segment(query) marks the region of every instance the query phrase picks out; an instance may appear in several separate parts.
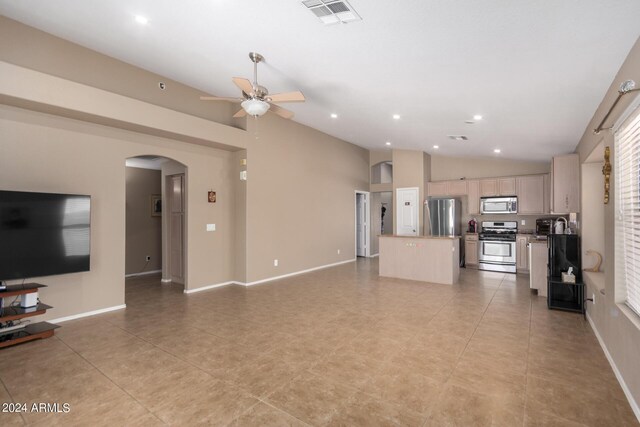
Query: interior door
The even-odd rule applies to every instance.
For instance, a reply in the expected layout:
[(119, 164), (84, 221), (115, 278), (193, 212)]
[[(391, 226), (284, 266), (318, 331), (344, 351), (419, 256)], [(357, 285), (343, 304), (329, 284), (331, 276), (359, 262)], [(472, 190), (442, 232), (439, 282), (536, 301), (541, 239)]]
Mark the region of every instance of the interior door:
[(184, 236), (185, 214), (185, 204), (184, 195), (185, 191), (184, 178), (184, 174), (169, 176), (169, 212), (170, 216), (169, 221), (169, 236), (170, 260), (169, 264), (170, 268), (170, 277), (173, 282), (184, 284)]
[(366, 203), (366, 199), (365, 194), (360, 193), (356, 193), (356, 219), (357, 241), (356, 256), (366, 256), (366, 235), (367, 231), (366, 214), (367, 208)]
[(396, 190), (396, 211), (397, 213), (396, 234), (401, 235), (418, 235), (419, 219), (419, 207), (418, 196), (419, 198), (418, 188), (400, 188)]

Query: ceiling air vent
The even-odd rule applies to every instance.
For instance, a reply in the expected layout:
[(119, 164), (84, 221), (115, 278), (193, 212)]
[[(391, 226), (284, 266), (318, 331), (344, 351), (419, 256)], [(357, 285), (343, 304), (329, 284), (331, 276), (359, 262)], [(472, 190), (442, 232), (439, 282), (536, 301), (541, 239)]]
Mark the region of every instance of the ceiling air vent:
[(467, 141), (468, 139), (468, 137), (463, 135), (448, 135), (449, 138), (453, 140), (460, 141)]
[(313, 12), (315, 16), (319, 18), (321, 22), (327, 25), (332, 24), (354, 22), (362, 19), (353, 8), (346, 0), (305, 0), (301, 3), (307, 8)]

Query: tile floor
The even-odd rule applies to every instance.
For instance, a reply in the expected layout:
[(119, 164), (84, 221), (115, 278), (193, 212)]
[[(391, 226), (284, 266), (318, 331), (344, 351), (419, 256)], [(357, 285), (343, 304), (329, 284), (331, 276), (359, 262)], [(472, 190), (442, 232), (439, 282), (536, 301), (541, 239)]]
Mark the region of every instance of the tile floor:
[(378, 278), (375, 258), (252, 287), (229, 286), (186, 296), (178, 285), (160, 285), (158, 277), (128, 280), (126, 290), (127, 310), (65, 323), (54, 338), (0, 350), (0, 401), (70, 403), (71, 413), (0, 414), (0, 425), (163, 425), (302, 426), (306, 425), (509, 426), (629, 426), (638, 424), (589, 325), (579, 315), (547, 310), (544, 300), (530, 294), (526, 277), (463, 269), (460, 285), (451, 286)]

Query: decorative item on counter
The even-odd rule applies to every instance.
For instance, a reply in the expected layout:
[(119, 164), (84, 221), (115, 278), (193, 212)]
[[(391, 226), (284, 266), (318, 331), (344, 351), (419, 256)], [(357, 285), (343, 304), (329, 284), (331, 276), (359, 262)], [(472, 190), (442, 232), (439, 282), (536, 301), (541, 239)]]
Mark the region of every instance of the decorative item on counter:
[(554, 234), (564, 234), (567, 223), (567, 221), (564, 217), (560, 217), (555, 220), (554, 229)]
[(216, 192), (215, 192), (211, 190), (209, 191), (208, 192), (208, 202), (211, 203), (216, 203)]
[(468, 232), (473, 233), (477, 233), (477, 222), (475, 218), (473, 218), (469, 221), (468, 226)]
[(609, 203), (610, 179), (611, 174), (612, 168), (610, 161), (610, 146), (606, 146), (604, 154), (604, 164), (602, 170), (604, 177), (604, 205)]
[(573, 267), (569, 267), (568, 271), (566, 273), (564, 272), (563, 271), (561, 275), (563, 284), (564, 283), (576, 283), (576, 278), (574, 274), (572, 273), (573, 271)]
[(593, 255), (596, 257), (596, 261), (595, 265), (591, 268), (587, 268), (583, 270), (585, 271), (592, 272), (598, 272), (600, 271), (600, 267), (602, 263), (602, 258), (601, 254), (596, 251), (590, 249), (586, 251), (587, 256), (588, 255)]

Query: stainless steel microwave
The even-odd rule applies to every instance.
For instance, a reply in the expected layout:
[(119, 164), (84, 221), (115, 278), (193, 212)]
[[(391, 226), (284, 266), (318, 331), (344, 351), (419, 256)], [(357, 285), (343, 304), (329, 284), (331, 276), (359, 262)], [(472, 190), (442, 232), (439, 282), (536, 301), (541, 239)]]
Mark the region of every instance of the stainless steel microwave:
[(517, 197), (485, 197), (481, 198), (480, 205), (480, 214), (517, 214)]

